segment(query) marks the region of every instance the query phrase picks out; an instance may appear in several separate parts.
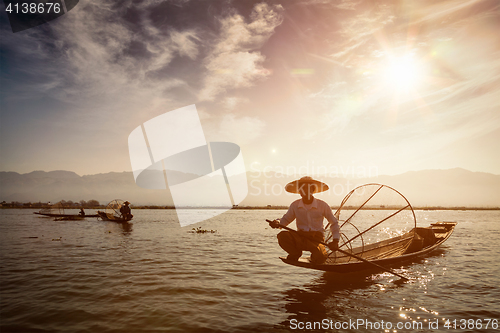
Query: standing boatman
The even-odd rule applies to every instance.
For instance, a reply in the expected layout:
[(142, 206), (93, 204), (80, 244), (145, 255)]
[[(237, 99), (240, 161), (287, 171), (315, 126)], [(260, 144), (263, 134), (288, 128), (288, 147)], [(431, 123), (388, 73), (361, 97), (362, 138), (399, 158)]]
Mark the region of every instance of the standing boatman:
[(279, 246), (288, 253), (287, 259), (297, 261), (302, 255), (302, 251), (311, 251), (311, 262), (318, 264), (324, 263), (328, 257), (327, 249), (319, 242), (324, 242), (324, 230), (323, 221), (325, 217), (330, 224), (330, 228), (332, 233), (332, 240), (327, 246), (333, 251), (337, 250), (340, 236), (340, 230), (337, 218), (333, 214), (329, 205), (324, 201), (314, 198), (313, 194), (328, 190), (328, 185), (309, 176), (305, 176), (295, 181), (289, 183), (284, 187), (287, 192), (300, 194), (302, 198), (293, 202), (284, 216), (269, 223), (272, 228), (280, 228), (280, 226), (288, 226), (295, 218), (298, 232), (282, 231), (277, 235)]
[(123, 205), (120, 208), (120, 212), (124, 220), (128, 220), (132, 219), (133, 215), (131, 214), (131, 210), (129, 206), (130, 202), (126, 201), (125, 201)]

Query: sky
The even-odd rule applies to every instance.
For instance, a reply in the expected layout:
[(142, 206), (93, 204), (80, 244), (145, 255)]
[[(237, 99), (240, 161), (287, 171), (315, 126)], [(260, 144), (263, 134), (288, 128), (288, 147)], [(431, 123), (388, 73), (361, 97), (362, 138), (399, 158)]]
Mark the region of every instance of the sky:
[(62, 17), (37, 27), (17, 33), (12, 32), (2, 3), (0, 18), (0, 158), (0, 171), (30, 172), (36, 170), (70, 170), (80, 175), (131, 171), (127, 137), (137, 126), (158, 115), (192, 104), (196, 105), (207, 141), (228, 141), (240, 145), (247, 171), (270, 170), (317, 175), (323, 172), (346, 174), (369, 170), (371, 175), (392, 175), (416, 170), (458, 168), (500, 174), (500, 33), (500, 2), (493, 0), (352, 1), (346, 0), (203, 1), (199, 0), (81, 0), (77, 6)]

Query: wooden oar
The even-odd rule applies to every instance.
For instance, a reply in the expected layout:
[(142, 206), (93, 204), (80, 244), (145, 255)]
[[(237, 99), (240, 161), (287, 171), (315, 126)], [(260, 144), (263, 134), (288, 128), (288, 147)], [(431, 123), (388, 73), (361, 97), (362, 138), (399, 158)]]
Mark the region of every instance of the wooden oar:
[[(373, 265), (382, 270), (392, 274), (401, 278), (408, 281), (409, 279), (389, 269), (379, 265), (375, 263), (358, 256), (340, 249), (335, 250), (339, 252), (352, 257), (366, 263)], [(311, 238), (306, 235), (302, 234), (297, 231), (286, 226), (281, 226), (280, 224), (279, 228), (280, 228), (293, 232), (297, 233), (298, 235), (303, 237), (311, 241), (316, 242), (318, 241)], [(318, 243), (328, 247), (328, 246), (329, 245), (324, 242), (320, 242)], [(273, 222), (273, 221), (265, 219), (269, 223)]]

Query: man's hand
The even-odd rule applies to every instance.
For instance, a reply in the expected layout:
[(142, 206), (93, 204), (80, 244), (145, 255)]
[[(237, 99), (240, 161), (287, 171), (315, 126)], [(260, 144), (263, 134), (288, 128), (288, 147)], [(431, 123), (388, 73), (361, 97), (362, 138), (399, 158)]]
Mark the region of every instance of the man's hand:
[(279, 228), (279, 222), (278, 220), (275, 220), (268, 222), (271, 228)]
[(335, 251), (339, 249), (338, 243), (339, 241), (339, 239), (334, 239), (329, 243), (327, 244), (330, 249), (330, 250)]

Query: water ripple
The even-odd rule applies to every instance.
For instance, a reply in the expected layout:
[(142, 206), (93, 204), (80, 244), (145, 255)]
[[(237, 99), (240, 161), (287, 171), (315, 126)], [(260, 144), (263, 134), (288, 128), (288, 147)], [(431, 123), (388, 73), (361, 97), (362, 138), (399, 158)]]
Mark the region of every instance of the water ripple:
[(319, 321), (325, 319), (342, 322), (351, 319), (399, 322), (440, 320), (499, 318), (500, 281), (496, 261), (500, 247), (495, 238), (500, 228), (499, 212), (417, 212), (419, 216), (431, 221), (459, 219), (463, 221), (447, 244), (424, 259), (395, 269), (401, 273), (412, 278), (412, 282), (398, 283), (398, 279), (387, 273), (380, 273), (367, 276), (349, 275), (345, 276), (297, 268), (283, 264), (277, 257), (283, 254), (276, 241), (276, 231), (266, 227), (265, 218), (284, 213), (269, 211), (230, 211), (216, 218), (199, 224), (200, 228), (218, 230), (213, 234), (196, 234), (176, 226), (172, 211), (137, 211), (132, 228), (124, 228), (117, 224), (93, 220), (58, 222), (33, 216), (25, 210), (0, 212), (0, 308), (2, 332), (147, 332), (157, 331), (178, 332), (290, 332), (290, 320)]

